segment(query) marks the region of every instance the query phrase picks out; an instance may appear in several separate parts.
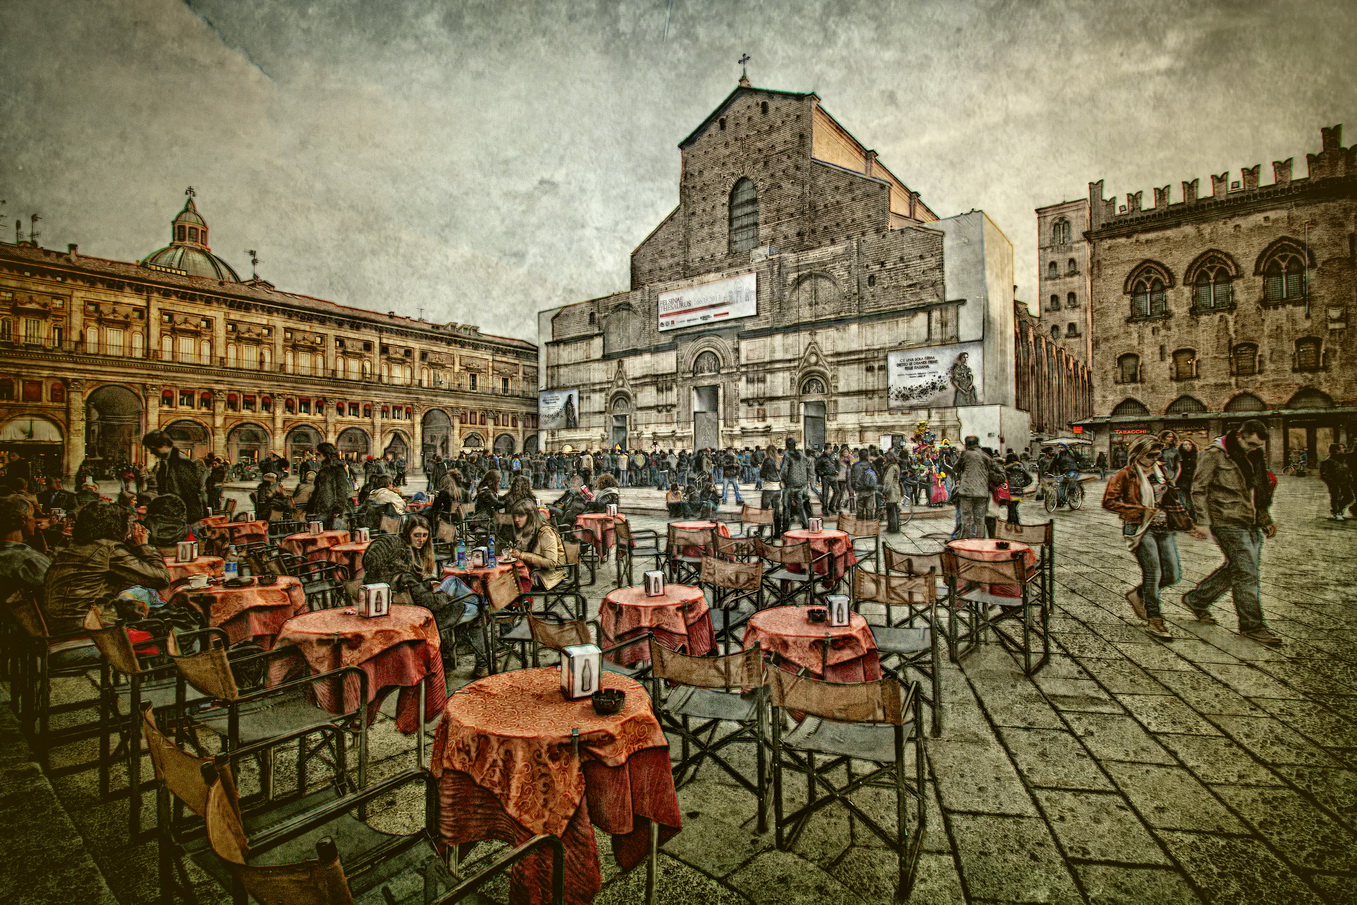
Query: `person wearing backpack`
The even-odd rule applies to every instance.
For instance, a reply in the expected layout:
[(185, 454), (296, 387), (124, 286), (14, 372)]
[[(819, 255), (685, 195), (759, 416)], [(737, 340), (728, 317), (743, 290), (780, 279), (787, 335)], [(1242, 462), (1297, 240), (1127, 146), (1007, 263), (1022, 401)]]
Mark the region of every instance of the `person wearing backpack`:
[(852, 467), (850, 480), (857, 499), (857, 513), (859, 518), (872, 518), (875, 513), (875, 497), (879, 484), (879, 478), (876, 470), (869, 458), (867, 450), (860, 450), (858, 462)]
[(1019, 507), (1025, 496), (1025, 489), (1032, 484), (1034, 480), (1033, 476), (1024, 468), (1017, 454), (1010, 450), (1007, 455), (1004, 468), (1007, 479), (1010, 499), (1007, 503), (1007, 521), (1014, 525), (1020, 525)]

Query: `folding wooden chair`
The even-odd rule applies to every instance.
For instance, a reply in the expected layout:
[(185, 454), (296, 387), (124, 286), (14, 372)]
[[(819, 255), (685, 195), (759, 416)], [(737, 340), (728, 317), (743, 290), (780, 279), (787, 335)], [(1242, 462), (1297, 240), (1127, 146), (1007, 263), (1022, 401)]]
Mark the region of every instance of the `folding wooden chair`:
[[(948, 582), (950, 603), (949, 642), (955, 658), (963, 655), (992, 632), (1004, 647), (1022, 656), (1024, 675), (1031, 676), (1046, 664), (1050, 652), (1049, 613), (1041, 587), (1043, 574), (1039, 568), (1027, 569), (1022, 551), (1013, 551), (1011, 558), (999, 561), (978, 559), (950, 548), (943, 553), (944, 574)], [(957, 624), (963, 608), (969, 617), (968, 636), (962, 637)], [(969, 643), (964, 651), (959, 647), (964, 640)], [(996, 593), (1001, 587), (1005, 593)]]
[(627, 521), (618, 519), (615, 523), (615, 536), (616, 540), (615, 557), (617, 573), (617, 582), (619, 586), (636, 584), (634, 576), (634, 564), (637, 559), (649, 559), (653, 561), (653, 570), (659, 570), (663, 567), (664, 551), (660, 546), (658, 532), (652, 529), (633, 529)]
[(808, 542), (784, 544), (773, 544), (758, 538), (759, 555), (765, 564), (763, 582), (766, 593), (771, 599), (770, 606), (797, 605), (799, 600), (806, 605), (812, 604), (818, 593), (816, 587), (818, 576), (815, 570), (816, 564), (827, 559), (828, 554), (815, 555)]
[[(897, 902), (907, 900), (914, 881), (926, 822), (925, 762), (923, 736), (918, 730), (921, 716), (916, 684), (904, 684), (892, 674), (872, 683), (829, 683), (771, 668), (768, 672), (772, 709), (772, 773), (777, 847), (786, 850), (792, 847), (812, 816), (829, 805), (840, 804), (849, 811), (849, 839), (852, 844), (857, 821), (866, 825), (897, 857)], [(886, 789), (895, 793), (895, 827), (884, 826), (877, 820), (877, 808), (856, 794), (868, 789)], [(784, 805), (784, 771), (804, 775), (807, 786), (807, 802), (788, 813)], [(867, 773), (855, 772), (857, 762), (871, 765)], [(912, 748), (914, 764), (912, 772), (907, 759)], [(845, 779), (840, 783), (834, 780), (841, 768)], [(798, 723), (792, 713), (805, 715)]]
[(759, 560), (758, 537), (742, 536), (725, 537), (716, 532), (713, 536), (714, 556), (719, 559), (732, 562), (752, 563)]
[(1053, 519), (1045, 523), (1032, 525), (1014, 525), (1005, 521), (996, 522), (995, 539), (1022, 543), (1032, 548), (1038, 554), (1038, 567), (1042, 573), (1041, 590), (1044, 600), (1046, 614), (1048, 618), (1054, 607), (1054, 590), (1055, 586), (1054, 571), (1055, 552)]
[[(853, 597), (855, 609), (867, 619), (883, 662), (893, 662), (894, 668), (903, 673), (911, 669), (929, 683), (930, 693), (920, 693), (931, 714), (931, 733), (935, 738), (941, 734), (942, 720), (939, 614), (936, 599), (936, 578), (932, 573), (908, 576), (859, 570), (853, 574)], [(884, 622), (873, 619), (864, 609), (864, 605), (880, 606), (884, 611)], [(896, 609), (904, 609), (903, 619), (895, 615)]]
[(859, 519), (848, 513), (842, 513), (837, 517), (836, 528), (848, 534), (857, 563), (850, 571), (857, 569), (870, 562), (874, 570), (879, 568), (881, 544), (881, 521), (870, 519)]
[(712, 538), (715, 529), (682, 529), (670, 524), (668, 529), (665, 559), (669, 580), (675, 583), (688, 584), (694, 583), (700, 571), (702, 558), (711, 555), (714, 549)]
[(775, 512), (771, 509), (765, 509), (745, 504), (741, 508), (738, 523), (740, 534), (747, 537), (761, 537), (765, 539), (770, 539), (775, 525)]
[(752, 614), (762, 608), (764, 567), (762, 562), (748, 563), (729, 562), (706, 555), (702, 560), (699, 582), (709, 603), (717, 642), (727, 650), (741, 645), (734, 635), (735, 631), (746, 623)]

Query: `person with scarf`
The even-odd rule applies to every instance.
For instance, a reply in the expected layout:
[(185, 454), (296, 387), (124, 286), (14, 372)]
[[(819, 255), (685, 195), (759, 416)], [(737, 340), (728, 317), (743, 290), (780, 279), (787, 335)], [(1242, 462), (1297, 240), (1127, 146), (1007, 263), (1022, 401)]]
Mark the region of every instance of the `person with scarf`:
[(513, 546), (503, 552), (505, 556), (523, 561), (531, 570), (532, 581), (535, 588), (549, 590), (555, 587), (565, 578), (565, 552), (559, 535), (541, 516), (536, 506), (530, 501), (525, 500), (519, 502), (510, 510), (514, 526)]
[(1251, 419), (1214, 441), (1200, 454), (1192, 489), (1193, 509), (1198, 526), (1209, 529), (1225, 557), (1225, 562), (1182, 596), (1182, 601), (1200, 623), (1215, 624), (1209, 608), (1226, 590), (1231, 590), (1241, 634), (1262, 644), (1276, 648), (1285, 642), (1266, 625), (1260, 602), (1260, 564), (1263, 540), (1275, 536), (1277, 530), (1269, 511), (1272, 498), (1272, 479), (1265, 463), (1265, 448), (1269, 435), (1264, 423)]
[[(1173, 636), (1166, 627), (1161, 609), (1161, 591), (1181, 580), (1182, 572), (1174, 532), (1169, 526), (1164, 509), (1167, 497), (1175, 492), (1169, 472), (1160, 461), (1164, 447), (1162, 441), (1151, 434), (1137, 436), (1130, 446), (1127, 465), (1114, 474), (1108, 482), (1103, 499), (1103, 508), (1116, 513), (1122, 520), (1124, 537), (1140, 568), (1142, 582), (1125, 594), (1136, 616), (1146, 621), (1146, 633), (1161, 640), (1172, 640)], [(1205, 532), (1194, 526), (1188, 532), (1198, 539), (1205, 539)]]
[(306, 504), (306, 513), (309, 519), (323, 520), (326, 529), (333, 528), (335, 517), (349, 511), (353, 487), (346, 465), (340, 460), (337, 448), (334, 444), (323, 442), (316, 447), (323, 459), (315, 477), (313, 491)]

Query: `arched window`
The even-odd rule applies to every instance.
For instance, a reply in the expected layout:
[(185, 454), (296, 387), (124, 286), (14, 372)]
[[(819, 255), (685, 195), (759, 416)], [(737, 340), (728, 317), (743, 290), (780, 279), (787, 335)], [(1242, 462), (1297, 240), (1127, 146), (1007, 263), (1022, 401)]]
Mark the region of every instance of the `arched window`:
[(1274, 242), (1260, 257), (1255, 271), (1264, 278), (1264, 300), (1277, 302), (1302, 299), (1305, 292), (1305, 251), (1302, 245), (1291, 239), (1287, 238)]
[(1059, 339), (1061, 335), (1061, 330), (1059, 325), (1052, 325), (1050, 329), (1050, 334), (1053, 339)]
[(1139, 383), (1140, 359), (1138, 354), (1128, 353), (1118, 357), (1117, 362), (1116, 383)]
[(1231, 359), (1233, 374), (1237, 376), (1252, 376), (1258, 373), (1258, 345), (1251, 343), (1238, 343), (1231, 349)]
[(284, 407), (286, 414), (295, 414), (296, 407), (295, 400), (289, 397), (290, 398), (285, 399)]
[(1304, 337), (1295, 341), (1295, 348), (1294, 369), (1298, 371), (1317, 371), (1321, 369), (1323, 364), (1322, 340), (1315, 337)]
[(1124, 290), (1132, 296), (1131, 317), (1149, 317), (1167, 314), (1167, 289), (1173, 286), (1173, 278), (1166, 268), (1156, 262), (1146, 261), (1133, 270), (1126, 280)]
[(1173, 351), (1171, 379), (1182, 380), (1196, 378), (1198, 374), (1198, 359), (1195, 349), (1186, 348)]
[(720, 370), (720, 361), (716, 354), (709, 349), (700, 353), (694, 361), (693, 370), (694, 376), (709, 375), (719, 374)]
[(1193, 288), (1194, 308), (1202, 311), (1220, 308), (1228, 308), (1234, 303), (1232, 282), (1236, 269), (1223, 255), (1209, 254), (1193, 265), (1188, 273), (1196, 272), (1191, 278)]
[(1053, 260), (1049, 263), (1048, 270), (1048, 278), (1053, 279), (1059, 277), (1059, 271), (1057, 262)]
[(825, 384), (821, 378), (816, 376), (811, 376), (804, 381), (801, 388), (802, 395), (820, 395), (826, 392)]
[(1056, 220), (1052, 225), (1052, 243), (1058, 245), (1068, 244), (1071, 240), (1071, 226), (1068, 220), (1062, 217)]
[(367, 379), (371, 377), (371, 362), (364, 358), (361, 363), (361, 374), (363, 379)]
[(732, 253), (750, 250), (758, 246), (759, 224), (759, 212), (757, 188), (750, 178), (741, 178), (732, 189), (729, 204), (729, 246)]
[(1078, 307), (1078, 299), (1077, 294), (1073, 292), (1069, 292), (1067, 295), (1066, 304), (1067, 307), (1072, 309)]
[(1166, 414), (1179, 414), (1202, 413), (1207, 411), (1205, 405), (1195, 398), (1190, 396), (1184, 395), (1173, 401), (1166, 410)]
[(1052, 294), (1049, 299), (1049, 310), (1053, 311), (1059, 309), (1060, 305), (1060, 299), (1058, 294)]
[(174, 407), (175, 403), (175, 396), (172, 390), (167, 389), (162, 391), (161, 400), (161, 406), (166, 407)]
[(1325, 393), (1313, 387), (1303, 387), (1287, 402), (1287, 408), (1294, 409), (1321, 409), (1332, 408), (1334, 404), (1332, 397)]
[(1065, 334), (1067, 338), (1080, 336), (1076, 322), (1069, 322), (1067, 326)]
[(1242, 393), (1232, 398), (1224, 407), (1224, 411), (1230, 413), (1258, 412), (1266, 409), (1264, 402), (1257, 396), (1246, 393)]
[(212, 405), (212, 395), (209, 393), (201, 393), (199, 397), (199, 408), (206, 410), (211, 409)]
[(1148, 409), (1144, 404), (1133, 398), (1128, 398), (1116, 406), (1112, 412), (1112, 417), (1147, 416), (1150, 414)]
[(271, 369), (272, 362), (271, 353), (271, 347), (266, 345), (259, 348), (259, 366), (261, 370), (267, 370)]
[(1078, 273), (1078, 265), (1075, 258), (1069, 258), (1067, 264), (1067, 274), (1072, 275)]

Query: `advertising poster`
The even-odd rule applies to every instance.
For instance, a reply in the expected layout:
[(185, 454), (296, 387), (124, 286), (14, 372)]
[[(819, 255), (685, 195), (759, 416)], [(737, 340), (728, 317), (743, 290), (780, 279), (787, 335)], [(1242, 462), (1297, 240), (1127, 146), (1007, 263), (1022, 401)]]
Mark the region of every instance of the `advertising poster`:
[(541, 429), (576, 429), (579, 425), (579, 411), (578, 388), (568, 390), (547, 390), (539, 391), (539, 423)]
[(663, 331), (701, 324), (709, 325), (755, 315), (757, 311), (756, 295), (757, 279), (755, 274), (751, 273), (682, 289), (663, 292), (658, 296), (658, 330)]
[(888, 354), (888, 381), (889, 409), (904, 410), (931, 407), (959, 407), (983, 404), (981, 397), (983, 342), (974, 342), (893, 352)]

